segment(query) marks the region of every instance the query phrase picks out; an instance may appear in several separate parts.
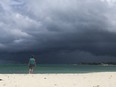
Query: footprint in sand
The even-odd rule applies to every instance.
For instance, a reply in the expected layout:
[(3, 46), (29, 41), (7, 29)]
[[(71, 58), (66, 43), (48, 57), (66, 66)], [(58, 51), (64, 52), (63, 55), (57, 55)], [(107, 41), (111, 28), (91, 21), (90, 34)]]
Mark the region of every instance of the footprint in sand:
[(54, 86), (57, 86), (57, 84), (54, 84)]
[(43, 79), (48, 79), (46, 77)]
[(3, 84), (3, 86), (6, 86), (6, 84)]
[(100, 85), (96, 85), (98, 86), (92, 86), (95, 87), (100, 87)]

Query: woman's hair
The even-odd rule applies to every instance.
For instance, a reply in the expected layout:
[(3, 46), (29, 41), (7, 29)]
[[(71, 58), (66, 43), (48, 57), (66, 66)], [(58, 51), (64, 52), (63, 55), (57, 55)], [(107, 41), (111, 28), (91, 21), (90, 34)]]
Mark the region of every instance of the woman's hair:
[(32, 58), (35, 58), (33, 57), (35, 56), (31, 55)]

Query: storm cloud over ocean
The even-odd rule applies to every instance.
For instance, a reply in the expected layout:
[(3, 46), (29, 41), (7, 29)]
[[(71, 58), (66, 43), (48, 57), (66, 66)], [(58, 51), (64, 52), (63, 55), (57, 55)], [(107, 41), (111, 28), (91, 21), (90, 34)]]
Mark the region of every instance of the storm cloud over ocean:
[(114, 0), (0, 0), (0, 63), (7, 63), (11, 62), (16, 63), (25, 63), (27, 62), (30, 55), (34, 55), (40, 63), (69, 63), (92, 62), (116, 62), (116, 7), (116, 1)]

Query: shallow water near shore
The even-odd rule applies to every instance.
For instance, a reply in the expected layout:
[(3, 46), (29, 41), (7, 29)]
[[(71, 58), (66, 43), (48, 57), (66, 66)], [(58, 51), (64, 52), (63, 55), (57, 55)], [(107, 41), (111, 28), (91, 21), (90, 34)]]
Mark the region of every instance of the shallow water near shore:
[[(57, 73), (55, 74), (60, 73), (85, 73), (100, 72), (116, 72), (116, 65), (109, 65), (105, 66), (101, 65), (84, 65), (68, 64), (40, 64), (36, 66), (34, 70), (34, 74), (38, 74)], [(0, 65), (0, 74), (27, 74), (28, 72), (28, 65), (24, 64), (7, 64), (5, 65)]]

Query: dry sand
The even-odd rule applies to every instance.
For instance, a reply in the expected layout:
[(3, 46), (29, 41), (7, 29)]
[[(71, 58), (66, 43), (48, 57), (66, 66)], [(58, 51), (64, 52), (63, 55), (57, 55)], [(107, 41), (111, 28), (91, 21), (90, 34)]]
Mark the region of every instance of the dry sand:
[(0, 87), (116, 87), (116, 72), (103, 72), (101, 73), (94, 73), (78, 74), (0, 74)]

